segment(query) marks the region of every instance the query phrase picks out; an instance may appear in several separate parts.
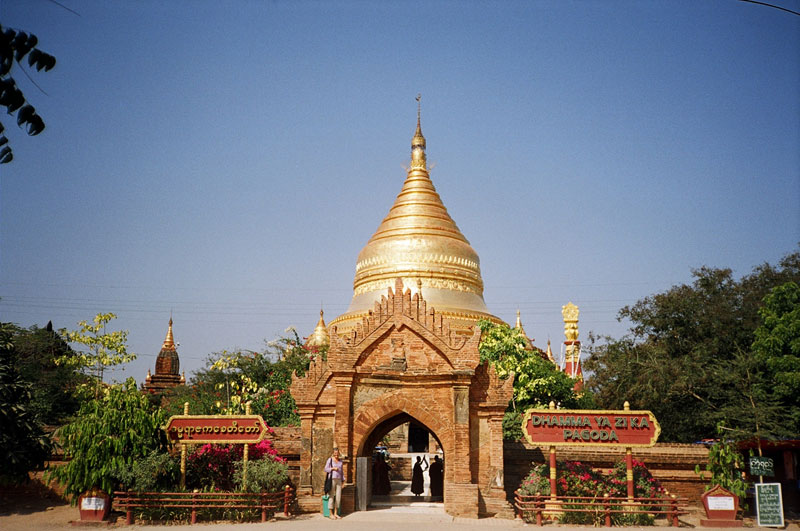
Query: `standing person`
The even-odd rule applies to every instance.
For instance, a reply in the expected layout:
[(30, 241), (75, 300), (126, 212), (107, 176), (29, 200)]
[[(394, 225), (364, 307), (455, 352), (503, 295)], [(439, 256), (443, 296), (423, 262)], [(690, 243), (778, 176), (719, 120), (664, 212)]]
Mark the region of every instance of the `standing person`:
[(431, 497), (443, 497), (443, 463), (437, 454), (429, 467), (430, 489), (430, 493)]
[(343, 476), (343, 463), (340, 458), (339, 448), (334, 448), (332, 456), (327, 461), (324, 469), (326, 474), (331, 473), (332, 486), (329, 499), (329, 510), (331, 519), (340, 519), (339, 514), (341, 503)]
[[(411, 491), (415, 496), (418, 496), (424, 492), (424, 482), (423, 471), (428, 469), (428, 465), (427, 460), (423, 457), (417, 456), (412, 472)], [(422, 463), (425, 463), (425, 469), (422, 468)]]
[(373, 466), (373, 494), (378, 495), (389, 495), (391, 491), (391, 485), (389, 476), (389, 472), (392, 467), (385, 462), (383, 453), (378, 453), (376, 456), (376, 460)]

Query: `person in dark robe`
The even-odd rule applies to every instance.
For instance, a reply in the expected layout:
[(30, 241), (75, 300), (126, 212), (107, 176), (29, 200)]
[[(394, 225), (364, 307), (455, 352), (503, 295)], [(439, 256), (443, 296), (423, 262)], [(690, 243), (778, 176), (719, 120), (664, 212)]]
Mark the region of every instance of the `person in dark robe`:
[(430, 497), (443, 497), (443, 463), (437, 454), (428, 469), (430, 481)]
[[(423, 457), (417, 456), (417, 458), (412, 471), (411, 492), (416, 496), (421, 495), (424, 491), (424, 480), (423, 471), (428, 469), (428, 465), (427, 460)], [(425, 464), (425, 469), (421, 468), (423, 463)]]
[(376, 456), (376, 460), (373, 465), (373, 495), (389, 495), (391, 491), (391, 485), (389, 476), (389, 472), (392, 467), (385, 461), (383, 453), (378, 453)]

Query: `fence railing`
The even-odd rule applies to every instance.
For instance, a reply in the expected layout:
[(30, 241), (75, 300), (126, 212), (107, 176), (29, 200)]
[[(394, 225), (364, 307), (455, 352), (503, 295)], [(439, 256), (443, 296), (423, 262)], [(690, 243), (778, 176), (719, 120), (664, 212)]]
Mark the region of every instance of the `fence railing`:
[(118, 491), (113, 493), (112, 508), (126, 511), (126, 524), (131, 526), (134, 522), (134, 509), (141, 508), (164, 509), (188, 509), (190, 522), (194, 525), (197, 521), (197, 512), (206, 509), (223, 509), (260, 510), (262, 523), (277, 512), (282, 512), (288, 517), (295, 501), (295, 491), (288, 484), (283, 491), (270, 493), (203, 492), (144, 492)]
[(666, 516), (671, 526), (679, 526), (679, 516), (688, 513), (687, 508), (688, 500), (684, 498), (672, 497), (649, 498), (599, 497), (559, 496), (553, 498), (548, 495), (522, 495), (518, 490), (515, 494), (515, 511), (517, 516), (541, 526), (546, 517), (570, 513), (584, 513), (592, 516), (597, 524), (601, 522), (606, 526), (612, 526), (612, 515), (649, 515), (653, 516), (662, 515)]

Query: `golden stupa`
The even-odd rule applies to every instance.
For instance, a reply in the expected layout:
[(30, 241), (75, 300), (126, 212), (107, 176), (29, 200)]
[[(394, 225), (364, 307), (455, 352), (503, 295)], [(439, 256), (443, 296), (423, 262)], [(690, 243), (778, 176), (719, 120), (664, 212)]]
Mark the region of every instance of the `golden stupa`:
[(452, 330), (465, 335), (479, 319), (487, 319), (497, 322), (503, 322), (490, 314), (483, 298), (483, 287), (478, 256), (448, 213), (433, 185), (426, 164), (425, 139), (422, 134), (418, 106), (418, 121), (411, 145), (411, 163), (403, 186), (388, 214), (362, 250), (357, 259), (353, 298), (346, 313), (330, 322), (340, 336), (351, 331), (368, 313), (399, 277), (403, 279), (404, 288), (417, 292), (421, 291), (428, 308), (432, 308), (449, 319)]

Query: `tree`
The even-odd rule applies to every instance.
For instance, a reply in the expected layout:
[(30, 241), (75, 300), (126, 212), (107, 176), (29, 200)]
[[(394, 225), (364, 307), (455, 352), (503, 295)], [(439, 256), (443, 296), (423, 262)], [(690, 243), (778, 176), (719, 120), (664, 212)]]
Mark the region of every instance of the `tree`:
[(759, 309), (766, 294), (774, 287), (790, 281), (800, 281), (800, 251), (783, 257), (778, 268), (765, 263), (737, 281), (730, 269), (701, 268), (693, 272), (693, 284), (675, 286), (665, 292), (652, 295), (620, 310), (618, 318), (631, 320), (630, 333), (619, 339), (590, 337), (590, 356), (583, 366), (592, 376), (587, 383), (602, 406), (617, 409), (628, 399), (634, 409), (651, 409), (661, 423), (663, 440), (689, 442), (714, 436), (717, 422), (721, 419), (731, 420), (731, 398), (742, 395), (742, 388), (754, 389), (753, 401), (764, 415), (774, 402), (770, 397), (757, 395), (765, 388), (757, 386), (766, 378), (760, 365), (747, 366), (756, 330), (760, 325)]
[(800, 433), (800, 287), (797, 282), (788, 282), (774, 288), (764, 298), (764, 306), (758, 311), (763, 323), (755, 331), (755, 339), (752, 345), (754, 358), (766, 364), (767, 372), (766, 378), (784, 415), (783, 422), (790, 433)]
[(146, 457), (154, 450), (166, 450), (167, 442), (162, 426), (166, 423), (167, 417), (163, 410), (151, 408), (147, 398), (138, 390), (134, 378), (128, 378), (125, 383), (112, 385), (105, 389), (99, 398), (84, 403), (75, 421), (63, 427), (57, 432), (69, 462), (53, 469), (50, 476), (65, 486), (65, 494), (71, 495), (74, 504), (81, 494), (90, 488), (99, 488), (110, 494), (117, 486), (124, 470), (129, 469), (134, 461)]
[(305, 373), (313, 356), (325, 355), (326, 349), (312, 350), (305, 347), (293, 329), (289, 329), (292, 335), (267, 344), (262, 352), (237, 350), (232, 352), (224, 351), (210, 355), (204, 368), (194, 373), (189, 386), (177, 388), (164, 397), (164, 407), (171, 414), (181, 414), (184, 402), (190, 402), (190, 411), (194, 414), (206, 414), (221, 413), (225, 414), (242, 413), (247, 402), (251, 402), (251, 411), (262, 416), (269, 426), (298, 425), (299, 421), (294, 400), (289, 391), (292, 375), (296, 372)]
[(3, 322), (0, 326), (0, 484), (5, 485), (27, 481), (29, 471), (40, 468), (49, 456), (51, 445), (30, 405), (31, 399), (31, 385), (23, 381), (16, 367), (16, 352), (13, 347), (12, 338), (14, 326)]
[(72, 366), (76, 366), (85, 370), (92, 370), (97, 381), (95, 398), (99, 397), (99, 391), (106, 368), (135, 360), (136, 354), (127, 352), (127, 330), (110, 332), (105, 331), (107, 324), (118, 316), (112, 313), (98, 313), (91, 324), (84, 320), (77, 323), (81, 330), (75, 331), (60, 330), (67, 337), (69, 342), (80, 344), (88, 347), (88, 351), (80, 351), (76, 355), (68, 357), (61, 356), (58, 361)]
[(30, 406), (38, 418), (45, 424), (56, 425), (60, 424), (78, 411), (82, 394), (82, 384), (86, 383), (87, 377), (77, 372), (69, 363), (56, 363), (60, 359), (69, 359), (75, 356), (74, 352), (59, 334), (53, 328), (49, 321), (45, 328), (34, 326), (27, 329), (14, 327), (13, 338), (14, 348), (17, 354), (17, 365), (21, 378), (32, 385)]
[[(12, 68), (15, 62), (24, 71), (23, 61), (27, 55), (28, 65), (39, 71), (49, 71), (55, 66), (56, 60), (53, 56), (37, 48), (38, 39), (35, 35), (8, 28), (4, 28), (0, 24), (0, 105), (5, 107), (9, 115), (16, 113), (18, 126), (22, 128), (31, 136), (37, 135), (44, 130), (45, 124), (32, 105), (28, 103), (22, 91), (17, 85), (12, 74)], [(0, 122), (0, 164), (7, 163), (13, 159), (13, 154), (7, 139), (3, 134), (5, 128)]]
[(481, 362), (491, 362), (501, 379), (514, 377), (513, 396), (503, 420), (504, 438), (516, 440), (522, 437), (521, 416), (526, 409), (547, 407), (552, 401), (566, 408), (593, 408), (593, 401), (590, 394), (577, 394), (574, 390), (575, 380), (559, 370), (557, 366), (529, 348), (527, 341), (519, 328), (511, 328), (505, 324), (496, 324), (482, 319), (478, 324), (482, 332), (479, 350)]

